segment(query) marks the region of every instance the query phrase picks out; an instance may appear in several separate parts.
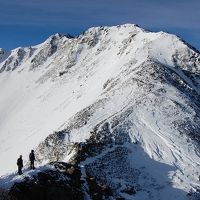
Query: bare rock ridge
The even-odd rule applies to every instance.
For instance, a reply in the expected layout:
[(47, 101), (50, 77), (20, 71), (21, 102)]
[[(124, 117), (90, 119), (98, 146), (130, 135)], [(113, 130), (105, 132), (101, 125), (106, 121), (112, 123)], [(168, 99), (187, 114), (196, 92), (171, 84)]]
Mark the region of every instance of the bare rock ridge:
[(74, 37), (57, 34), (50, 37), (41, 44), (32, 47), (15, 49), (3, 59), (4, 51), (0, 49), (0, 86), (1, 97), (0, 102), (0, 160), (5, 160), (9, 156), (11, 160), (6, 162), (0, 171), (1, 174), (10, 173), (14, 170), (12, 161), (20, 154), (27, 155), (29, 150), (34, 148), (36, 152), (37, 162), (43, 166), (34, 171), (25, 170), (24, 175), (20, 177), (13, 174), (3, 176), (0, 182), (0, 188), (8, 195), (17, 199), (31, 199), (30, 195), (22, 191), (34, 192), (34, 199), (56, 199), (48, 190), (48, 186), (58, 193), (57, 199), (63, 199), (67, 195), (72, 199), (103, 199), (168, 200), (170, 195), (170, 200), (198, 200), (200, 188), (199, 180), (200, 151), (200, 53), (180, 38), (174, 35), (162, 32), (151, 32), (143, 29), (136, 25), (125, 24), (119, 26), (90, 28), (81, 35)]
[(4, 61), (8, 56), (8, 51), (7, 53), (4, 49), (0, 48), (0, 63)]

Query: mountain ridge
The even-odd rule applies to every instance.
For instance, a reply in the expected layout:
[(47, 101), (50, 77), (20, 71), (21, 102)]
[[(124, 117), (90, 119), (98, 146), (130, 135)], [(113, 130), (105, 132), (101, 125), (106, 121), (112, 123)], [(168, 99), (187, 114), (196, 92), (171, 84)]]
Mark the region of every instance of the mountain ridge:
[[(171, 190), (171, 199), (188, 199), (187, 194), (191, 189), (198, 189), (199, 144), (200, 118), (199, 100), (200, 84), (200, 57), (199, 52), (189, 46), (177, 36), (161, 32), (156, 33), (146, 31), (134, 25), (126, 24), (120, 26), (91, 28), (81, 35), (74, 38), (59, 35), (49, 37), (44, 43), (28, 48), (14, 50), (6, 60), (0, 63), (0, 84), (6, 86), (0, 89), (2, 96), (0, 103), (0, 124), (1, 152), (0, 157), (3, 161), (8, 155), (12, 158), (4, 167), (1, 173), (3, 174), (13, 169), (15, 159), (20, 152), (26, 155), (30, 149), (35, 148), (38, 160), (42, 164), (54, 161), (76, 162), (83, 167), (82, 174), (84, 181), (88, 175), (96, 178), (98, 182), (109, 185), (117, 196), (127, 199), (168, 199), (167, 193)], [(125, 186), (136, 188), (136, 194), (127, 195), (121, 192)], [(160, 169), (156, 172), (151, 166), (151, 162)], [(136, 177), (136, 180), (131, 180), (129, 173)], [(121, 164), (120, 159), (124, 162), (124, 170)], [(162, 178), (162, 172), (166, 176)], [(177, 192), (172, 188), (178, 188)]]

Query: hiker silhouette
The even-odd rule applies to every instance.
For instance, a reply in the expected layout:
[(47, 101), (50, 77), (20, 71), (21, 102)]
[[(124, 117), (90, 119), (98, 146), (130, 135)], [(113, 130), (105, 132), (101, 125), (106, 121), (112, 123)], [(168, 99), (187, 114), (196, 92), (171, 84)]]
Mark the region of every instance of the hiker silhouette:
[(35, 169), (34, 163), (35, 159), (34, 150), (31, 150), (31, 153), (29, 155), (30, 167), (31, 169)]
[(21, 156), (17, 159), (18, 173), (20, 176), (22, 174), (23, 162), (22, 155), (19, 155)]

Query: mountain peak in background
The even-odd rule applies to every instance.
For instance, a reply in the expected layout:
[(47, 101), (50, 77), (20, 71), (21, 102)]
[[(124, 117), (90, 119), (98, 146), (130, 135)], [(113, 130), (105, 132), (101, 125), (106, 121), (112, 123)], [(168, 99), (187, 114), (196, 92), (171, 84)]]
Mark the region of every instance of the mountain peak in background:
[[(70, 163), (70, 168), (76, 169), (80, 180), (77, 191), (82, 191), (82, 195), (90, 199), (115, 199), (119, 198), (130, 199), (142, 199), (163, 200), (167, 199), (176, 200), (196, 199), (199, 188), (199, 181), (200, 103), (200, 53), (177, 36), (163, 32), (149, 32), (136, 25), (127, 24), (111, 27), (93, 27), (76, 37), (55, 34), (39, 45), (12, 50), (7, 56), (0, 60), (0, 124), (0, 160), (5, 160), (0, 169), (1, 175), (12, 172), (15, 168), (16, 158), (22, 153), (26, 159), (30, 149), (35, 149), (38, 165), (44, 165), (50, 163), (51, 167), (40, 167), (34, 175), (40, 185), (41, 176), (38, 172), (47, 173), (54, 180), (56, 171), (62, 177), (60, 165), (67, 171), (69, 166), (60, 162)], [(21, 179), (13, 174), (4, 176), (0, 182), (0, 187), (9, 188), (15, 191), (14, 183), (22, 184), (33, 174), (27, 170)], [(94, 197), (100, 191), (102, 197)], [(27, 187), (32, 188), (31, 179)], [(66, 183), (67, 176), (60, 185)], [(97, 191), (92, 190), (94, 184)], [(73, 184), (73, 179), (69, 184)]]

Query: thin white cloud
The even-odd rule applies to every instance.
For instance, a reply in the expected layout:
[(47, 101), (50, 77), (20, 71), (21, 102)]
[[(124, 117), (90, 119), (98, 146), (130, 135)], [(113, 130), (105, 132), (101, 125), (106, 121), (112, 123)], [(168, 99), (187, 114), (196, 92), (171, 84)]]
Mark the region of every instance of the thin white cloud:
[(105, 24), (132, 21), (142, 24), (147, 24), (151, 26), (156, 26), (163, 27), (161, 26), (185, 28), (187, 27), (195, 29), (198, 28), (198, 20), (200, 17), (199, 7), (200, 9), (200, 2), (196, 0), (186, 1), (187, 0), (168, 1), (156, 0), (152, 1), (146, 0), (125, 0), (121, 1), (117, 0), (76, 0), (71, 1), (67, 0), (42, 0), (44, 1), (36, 0), (32, 1), (22, 0), (4, 1), (0, 0), (0, 24), (15, 24), (28, 25), (32, 24), (37, 25), (47, 24), (50, 25), (66, 23), (78, 25), (84, 23), (86, 24), (105, 23)]

